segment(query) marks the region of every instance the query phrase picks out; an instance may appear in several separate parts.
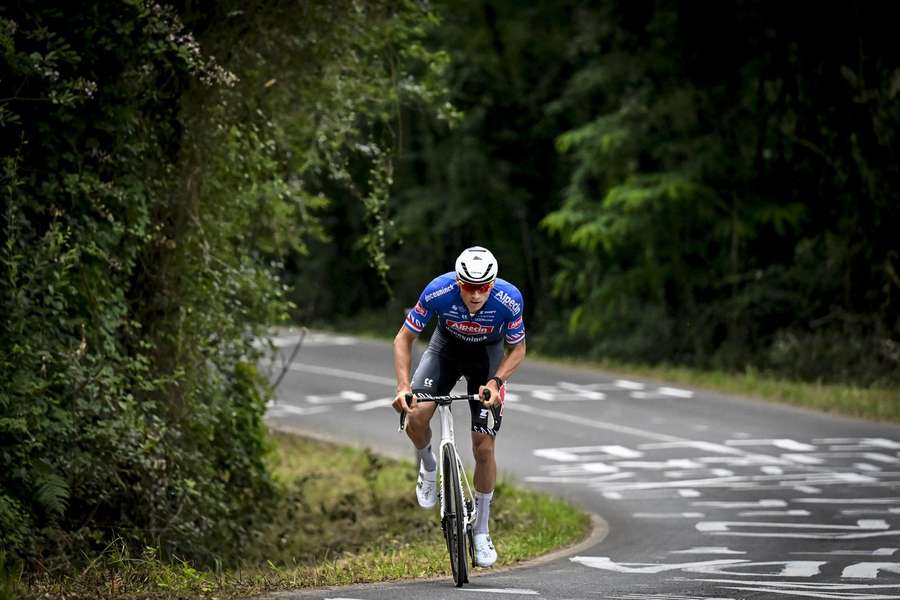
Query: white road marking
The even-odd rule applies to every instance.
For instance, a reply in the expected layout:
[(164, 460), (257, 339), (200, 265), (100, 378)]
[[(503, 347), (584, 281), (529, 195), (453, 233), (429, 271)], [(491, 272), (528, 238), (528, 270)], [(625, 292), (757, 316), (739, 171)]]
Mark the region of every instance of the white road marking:
[(266, 339), (271, 340), (272, 345), (276, 348), (282, 348), (294, 346), (302, 341), (304, 346), (323, 346), (334, 345), (343, 346), (354, 345), (358, 343), (358, 339), (350, 336), (328, 334), (326, 333), (310, 333), (304, 336), (297, 334), (284, 335), (278, 336), (269, 336), (268, 338), (258, 338), (254, 340), (253, 345), (257, 348), (267, 348)]
[(692, 506), (699, 506), (719, 508), (748, 508), (767, 507), (771, 508), (778, 507), (786, 507), (788, 502), (778, 499), (763, 499), (758, 501), (745, 502), (723, 501), (702, 501), (692, 502)]
[(570, 561), (581, 564), (588, 567), (622, 573), (637, 574), (655, 574), (670, 571), (680, 570), (692, 567), (724, 565), (732, 565), (748, 562), (743, 559), (723, 559), (695, 562), (668, 564), (644, 563), (617, 563), (604, 556), (578, 556), (570, 558)]
[(306, 401), (311, 404), (332, 404), (350, 402), (361, 402), (366, 400), (368, 396), (362, 393), (348, 390), (345, 390), (336, 395), (310, 395), (306, 396)]
[(773, 516), (810, 516), (811, 514), (809, 511), (800, 509), (792, 509), (794, 510), (778, 511), (767, 511), (763, 510), (757, 511), (746, 511), (738, 513), (738, 517), (750, 517)]
[(849, 448), (859, 448), (865, 446), (871, 447), (873, 446), (887, 449), (900, 450), (900, 442), (883, 438), (817, 438), (812, 441), (818, 444), (847, 444)]
[(633, 450), (620, 445), (606, 445), (602, 446), (598, 446), (594, 447), (609, 455), (627, 459), (634, 458), (639, 458), (643, 456), (643, 453), (638, 451)]
[(596, 484), (614, 480), (633, 477), (633, 473), (612, 473), (612, 474), (600, 476), (586, 476), (580, 477), (574, 476), (533, 476), (525, 477), (525, 481), (537, 483), (565, 483), (588, 484)]
[(845, 509), (840, 511), (841, 514), (850, 516), (871, 515), (893, 515), (900, 514), (900, 507), (891, 507), (887, 509)]
[(580, 459), (576, 454), (559, 449), (538, 449), (533, 451), (533, 455), (543, 458), (560, 462), (576, 462)]
[(672, 513), (632, 513), (632, 517), (648, 519), (664, 519), (677, 518), (704, 518), (706, 514), (698, 512), (674, 512)]
[(900, 458), (890, 456), (882, 453), (867, 452), (862, 454), (862, 457), (871, 460), (879, 462), (892, 463), (900, 463)]
[(538, 391), (544, 391), (556, 389), (556, 386), (550, 385), (541, 385), (518, 383), (513, 383), (515, 389), (519, 391), (529, 392)]
[(880, 471), (881, 469), (877, 466), (866, 463), (856, 463), (852, 466), (858, 470), (871, 471)]
[(323, 413), (329, 411), (330, 409), (324, 406), (308, 407), (301, 407), (289, 404), (277, 404), (269, 403), (268, 406), (267, 414), (271, 416), (278, 416), (284, 414), (298, 415), (303, 416)]
[(615, 386), (625, 389), (638, 390), (642, 390), (645, 386), (643, 383), (627, 380), (620, 379), (613, 382)]
[(673, 436), (642, 430), (637, 428), (599, 421), (556, 411), (546, 410), (523, 404), (515, 404), (506, 408), (540, 416), (546, 418), (558, 420), (596, 429), (607, 430), (630, 435), (672, 443), (687, 443), (687, 440)]
[[(760, 580), (746, 581), (730, 579), (698, 579), (694, 581), (724, 584), (721, 588), (742, 591), (763, 592), (770, 595), (784, 595), (794, 597), (806, 597), (829, 600), (893, 600), (900, 599), (900, 595), (893, 594), (889, 595), (874, 591), (893, 589), (900, 591), (900, 584), (851, 584), (829, 583), (776, 582)], [(861, 590), (856, 592), (850, 590)]]
[(796, 498), (791, 501), (793, 502), (823, 504), (870, 504), (874, 505), (881, 504), (896, 504), (900, 503), (900, 498)]
[(664, 469), (674, 469), (695, 470), (702, 469), (704, 465), (689, 459), (671, 459), (663, 461), (630, 461), (626, 460), (617, 462), (617, 466), (624, 468), (645, 469), (661, 470)]
[(702, 495), (698, 490), (690, 489), (680, 489), (676, 491), (678, 492), (679, 496), (684, 497), (698, 497)]
[(710, 442), (679, 439), (658, 443), (642, 444), (639, 448), (643, 450), (652, 450), (667, 449), (686, 448), (714, 454), (735, 455), (746, 455), (746, 452), (720, 444)]
[(596, 400), (604, 400), (606, 396), (603, 392), (587, 391), (572, 393), (562, 393), (558, 391), (552, 391), (540, 390), (532, 392), (532, 396), (538, 399), (550, 402), (585, 401)]
[(371, 383), (395, 386), (397, 381), (393, 378), (390, 378), (365, 374), (347, 370), (294, 362), (287, 366), (289, 370), (316, 374)]
[(697, 530), (705, 532), (722, 531), (729, 531), (733, 527), (737, 526), (750, 527), (773, 528), (819, 529), (836, 530), (850, 530), (854, 531), (867, 530), (887, 530), (889, 527), (886, 521), (878, 519), (873, 519), (869, 520), (863, 519), (857, 521), (857, 525), (810, 524), (800, 523), (756, 522), (701, 522), (696, 525)]
[(628, 593), (624, 595), (619, 595), (609, 596), (610, 600), (737, 600), (731, 597), (690, 596), (681, 594), (661, 593)]
[[(889, 530), (886, 522), (882, 520), (859, 520), (856, 526), (790, 523), (746, 522), (701, 522), (694, 525), (698, 530), (709, 535), (725, 535), (743, 537), (757, 537), (782, 538), (846, 540), (893, 536), (900, 536), (900, 530)], [(785, 531), (771, 532), (758, 532), (735, 530), (740, 527), (761, 528), (781, 528), (785, 530), (795, 529), (820, 530), (833, 530), (849, 531), (849, 533), (836, 533), (832, 532), (816, 533), (810, 531), (798, 532)]]
[(394, 398), (392, 396), (387, 398), (378, 399), (354, 405), (354, 411), (365, 411), (383, 407), (392, 406)]
[(820, 458), (814, 456), (790, 453), (781, 454), (782, 458), (789, 461), (805, 465), (815, 465), (822, 464), (824, 461)]
[[(749, 575), (783, 577), (813, 577), (821, 573), (821, 567), (827, 564), (827, 561), (776, 561), (758, 562), (744, 561), (738, 564), (730, 565), (701, 565), (685, 569), (689, 572), (723, 575), (732, 575), (745, 576)], [(766, 572), (745, 572), (749, 568), (756, 569), (764, 566)], [(779, 571), (771, 571), (776, 567), (780, 567)]]
[(813, 451), (817, 449), (815, 445), (798, 442), (792, 439), (784, 438), (778, 438), (776, 439), (751, 439), (729, 440), (725, 441), (725, 445), (742, 446), (746, 445), (751, 446), (771, 445), (785, 450), (798, 452), (799, 451)]
[(799, 555), (822, 555), (845, 556), (893, 556), (899, 549), (886, 547), (887, 548), (879, 548), (873, 551), (867, 550), (836, 550), (825, 552), (793, 552), (790, 554)]
[(529, 589), (503, 588), (479, 588), (465, 587), (459, 589), (459, 591), (470, 592), (492, 593), (503, 594), (530, 595), (539, 595), (539, 592)]
[(696, 547), (685, 550), (675, 551), (671, 551), (672, 554), (721, 554), (725, 555), (742, 554), (746, 554), (746, 551), (739, 551), (731, 550), (727, 547), (721, 547), (707, 546), (705, 547)]
[(662, 387), (658, 389), (658, 393), (663, 395), (675, 397), (686, 398), (691, 398), (694, 396), (694, 392), (689, 390), (682, 389), (669, 387)]

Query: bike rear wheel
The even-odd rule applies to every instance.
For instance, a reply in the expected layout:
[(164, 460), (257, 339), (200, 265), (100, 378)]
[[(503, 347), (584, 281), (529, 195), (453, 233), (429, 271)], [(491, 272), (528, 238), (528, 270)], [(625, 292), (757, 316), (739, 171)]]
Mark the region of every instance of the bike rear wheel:
[(445, 513), (442, 525), (447, 543), (454, 583), (458, 587), (462, 587), (464, 583), (468, 582), (467, 543), (465, 513), (460, 483), (460, 475), (454, 451), (449, 451), (444, 454), (443, 466), (443, 490), (445, 506)]

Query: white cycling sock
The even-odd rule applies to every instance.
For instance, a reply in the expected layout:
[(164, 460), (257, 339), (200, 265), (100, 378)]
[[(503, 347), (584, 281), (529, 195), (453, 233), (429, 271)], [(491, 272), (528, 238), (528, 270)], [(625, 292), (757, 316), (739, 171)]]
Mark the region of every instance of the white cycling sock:
[(431, 449), (431, 444), (421, 449), (417, 449), (417, 454), (426, 472), (432, 473), (436, 471), (436, 461)]
[(489, 534), (489, 528), (488, 524), (493, 494), (493, 492), (485, 493), (475, 490), (474, 494), (475, 504), (477, 512), (476, 517), (476, 521), (474, 525), (474, 534)]

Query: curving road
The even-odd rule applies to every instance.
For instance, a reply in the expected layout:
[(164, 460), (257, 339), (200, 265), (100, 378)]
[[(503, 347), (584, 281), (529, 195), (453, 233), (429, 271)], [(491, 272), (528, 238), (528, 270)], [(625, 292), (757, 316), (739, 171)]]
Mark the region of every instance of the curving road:
[[(497, 598), (661, 600), (818, 598), (852, 600), (900, 599), (900, 427), (830, 416), (753, 400), (720, 395), (647, 380), (625, 380), (599, 371), (555, 365), (528, 358), (512, 380), (498, 446), (499, 469), (528, 484), (566, 498), (603, 517), (609, 533), (597, 543), (577, 553), (523, 569), (501, 571), (479, 570), (468, 586), (457, 590), (448, 579), (292, 592), (279, 597), (358, 600)], [(390, 344), (315, 332), (306, 337), (281, 385), (267, 417), (271, 423), (396, 455), (412, 457), (408, 440), (397, 432), (397, 416), (390, 407), (394, 386)], [(282, 367), (299, 338), (288, 335), (275, 339), (280, 351), (272, 369)], [(468, 431), (468, 410), (455, 415), (457, 433)], [(502, 532), (494, 540), (503, 553)]]

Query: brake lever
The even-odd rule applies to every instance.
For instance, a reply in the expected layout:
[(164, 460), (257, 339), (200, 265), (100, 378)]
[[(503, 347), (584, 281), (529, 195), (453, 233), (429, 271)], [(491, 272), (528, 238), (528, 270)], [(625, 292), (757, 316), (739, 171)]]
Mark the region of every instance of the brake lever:
[(481, 395), (481, 400), (483, 404), (491, 399), (491, 390), (486, 387), (482, 390)]
[[(400, 418), (400, 423), (399, 427), (398, 432), (404, 432), (406, 428), (406, 422), (407, 412), (402, 410), (401, 409)], [(413, 397), (411, 393), (405, 395), (405, 400), (408, 407)]]

